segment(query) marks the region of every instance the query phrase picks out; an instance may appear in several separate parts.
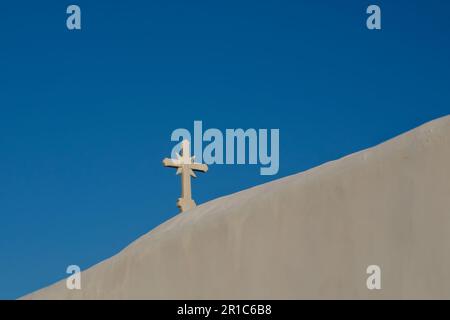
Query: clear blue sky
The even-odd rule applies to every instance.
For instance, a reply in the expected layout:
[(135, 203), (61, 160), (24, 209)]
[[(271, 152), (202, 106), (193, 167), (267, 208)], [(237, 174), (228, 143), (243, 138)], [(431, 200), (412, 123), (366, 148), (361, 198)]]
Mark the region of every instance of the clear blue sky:
[[(200, 203), (303, 170), (377, 144), (425, 122), (450, 113), (450, 2), (446, 0), (348, 1), (104, 1), (4, 1), (0, 6), (0, 298), (15, 298), (64, 278), (68, 264), (79, 264), (83, 270), (116, 253), (135, 239), (176, 214), (180, 183), (173, 170), (162, 167), (161, 160), (170, 154), (173, 143), (169, 141), (172, 130), (182, 127), (191, 129), (194, 120), (202, 120), (205, 128), (280, 128), (280, 170), (277, 176), (261, 177), (258, 166), (212, 166), (194, 182), (194, 198)], [(74, 2), (82, 9), (82, 30), (74, 32), (65, 29), (66, 7)], [(368, 4), (379, 4), (382, 10), (382, 31), (368, 31), (365, 25)]]

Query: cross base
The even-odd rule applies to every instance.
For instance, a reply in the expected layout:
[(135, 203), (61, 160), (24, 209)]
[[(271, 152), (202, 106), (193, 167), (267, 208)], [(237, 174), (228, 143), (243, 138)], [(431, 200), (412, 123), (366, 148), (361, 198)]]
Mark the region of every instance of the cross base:
[(177, 202), (177, 206), (179, 207), (181, 212), (183, 212), (191, 209), (197, 206), (194, 200), (192, 199), (179, 198)]

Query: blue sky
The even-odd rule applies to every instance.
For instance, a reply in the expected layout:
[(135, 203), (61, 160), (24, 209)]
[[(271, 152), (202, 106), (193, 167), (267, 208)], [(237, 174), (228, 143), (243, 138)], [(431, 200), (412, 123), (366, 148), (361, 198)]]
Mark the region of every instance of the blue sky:
[[(193, 129), (193, 120), (202, 120), (204, 128), (280, 128), (280, 172), (274, 176), (259, 176), (259, 165), (210, 165), (210, 171), (193, 182), (194, 199), (200, 203), (310, 168), (379, 143), (430, 120), (450, 113), (450, 1), (440, 1), (229, 1), (77, 1), (9, 1), (0, 5), (0, 298), (15, 298), (64, 278), (67, 265), (76, 264), (84, 269), (116, 253), (135, 239), (178, 213), (175, 202), (179, 195), (180, 182), (173, 169), (162, 168), (161, 160), (169, 155), (174, 144), (169, 136), (175, 128)], [(82, 11), (82, 31), (67, 31), (65, 24), (68, 4), (78, 4)], [(382, 31), (369, 31), (365, 25), (368, 4), (379, 4), (382, 11)]]

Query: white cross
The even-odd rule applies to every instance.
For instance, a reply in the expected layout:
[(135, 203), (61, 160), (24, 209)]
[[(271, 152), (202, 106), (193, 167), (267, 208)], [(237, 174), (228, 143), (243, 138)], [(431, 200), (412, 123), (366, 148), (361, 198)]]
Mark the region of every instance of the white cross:
[(182, 212), (186, 211), (195, 207), (196, 205), (195, 201), (192, 199), (191, 188), (191, 176), (195, 178), (196, 176), (194, 171), (206, 172), (208, 170), (208, 166), (206, 164), (196, 163), (194, 161), (194, 156), (190, 157), (190, 146), (188, 140), (183, 140), (182, 145), (182, 155), (176, 153), (177, 159), (173, 159), (165, 158), (163, 161), (163, 166), (177, 168), (177, 174), (181, 174), (182, 178), (182, 188), (181, 197), (178, 199), (177, 204), (181, 211)]

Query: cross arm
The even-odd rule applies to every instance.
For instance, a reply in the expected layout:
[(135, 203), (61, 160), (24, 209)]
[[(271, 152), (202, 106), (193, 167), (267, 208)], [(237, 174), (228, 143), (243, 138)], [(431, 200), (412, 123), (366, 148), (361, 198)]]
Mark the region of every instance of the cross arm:
[(208, 170), (208, 166), (205, 164), (198, 163), (194, 163), (190, 165), (191, 169), (196, 171), (207, 172)]
[(167, 158), (163, 159), (163, 164), (165, 167), (169, 167), (178, 168), (180, 167), (180, 164), (175, 162), (173, 159), (172, 159)]

